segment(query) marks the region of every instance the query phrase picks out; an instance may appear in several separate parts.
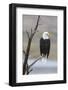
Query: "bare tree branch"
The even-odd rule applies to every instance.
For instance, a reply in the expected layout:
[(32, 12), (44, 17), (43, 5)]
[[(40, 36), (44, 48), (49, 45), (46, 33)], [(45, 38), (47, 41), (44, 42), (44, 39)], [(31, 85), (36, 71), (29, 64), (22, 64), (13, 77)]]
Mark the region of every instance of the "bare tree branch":
[(26, 29), (26, 33), (29, 39), (29, 34), (27, 30)]
[(28, 74), (32, 71), (34, 70), (33, 69), (29, 70), (30, 71), (26, 74)]
[(39, 15), (38, 18), (37, 23), (34, 30), (36, 31), (39, 23), (40, 17)]
[(32, 34), (32, 27), (31, 29), (31, 36)]
[(37, 24), (36, 25), (34, 29), (34, 31), (31, 36), (32, 38), (34, 35), (37, 31), (38, 26), (39, 24), (40, 16), (38, 16)]
[(23, 49), (23, 53), (26, 54), (26, 53)]
[[(35, 34), (37, 30), (39, 22), (40, 16), (38, 16), (37, 23), (34, 29), (34, 33), (31, 28), (31, 35), (29, 37), (29, 33), (26, 31), (28, 38), (28, 42), (26, 52), (24, 61), (23, 66), (23, 75), (24, 75), (26, 71), (28, 73), (32, 71), (29, 71), (28, 66), (27, 67), (29, 55), (31, 44), (33, 37)], [(31, 67), (35, 62), (30, 66)]]
[(38, 61), (40, 61), (38, 60), (42, 58), (42, 56), (41, 56), (37, 58), (32, 64), (28, 66), (28, 69), (32, 67), (30, 66), (32, 66)]

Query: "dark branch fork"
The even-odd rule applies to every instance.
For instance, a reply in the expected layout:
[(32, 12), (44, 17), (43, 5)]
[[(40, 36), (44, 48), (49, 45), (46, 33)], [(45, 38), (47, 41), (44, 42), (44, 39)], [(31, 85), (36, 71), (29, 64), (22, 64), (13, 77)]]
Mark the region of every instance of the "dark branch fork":
[(41, 56), (37, 58), (33, 63), (29, 65), (28, 70), (30, 68), (38, 61), (43, 57)]
[[(28, 69), (32, 66), (38, 61), (42, 58), (42, 56), (38, 56), (40, 57), (36, 58), (34, 62), (28, 66)], [(23, 51), (24, 56), (26, 54), (24, 50)]]

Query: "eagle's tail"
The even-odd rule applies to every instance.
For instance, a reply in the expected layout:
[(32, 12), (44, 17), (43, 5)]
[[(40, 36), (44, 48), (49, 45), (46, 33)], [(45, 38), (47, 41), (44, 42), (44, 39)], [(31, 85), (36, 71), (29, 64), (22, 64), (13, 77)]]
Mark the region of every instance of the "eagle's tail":
[(47, 59), (44, 55), (42, 58), (42, 62), (43, 61), (47, 62)]

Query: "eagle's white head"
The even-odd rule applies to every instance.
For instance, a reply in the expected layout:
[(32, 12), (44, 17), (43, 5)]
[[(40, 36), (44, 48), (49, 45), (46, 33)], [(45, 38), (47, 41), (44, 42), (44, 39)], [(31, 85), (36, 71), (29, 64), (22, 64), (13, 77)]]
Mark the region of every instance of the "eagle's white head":
[(49, 39), (49, 33), (48, 32), (44, 32), (42, 36), (43, 39)]

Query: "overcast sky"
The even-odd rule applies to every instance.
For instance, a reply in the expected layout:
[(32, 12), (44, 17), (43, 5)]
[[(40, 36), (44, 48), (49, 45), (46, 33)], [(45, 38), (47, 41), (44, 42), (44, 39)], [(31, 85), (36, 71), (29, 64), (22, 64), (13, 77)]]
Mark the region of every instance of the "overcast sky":
[[(44, 31), (55, 32), (57, 32), (57, 16), (40, 16), (40, 19), (38, 29), (38, 30), (42, 31), (40, 30)], [(36, 15), (23, 15), (23, 18), (24, 30), (26, 30), (30, 31), (30, 29), (35, 27), (37, 20), (38, 16)]]

